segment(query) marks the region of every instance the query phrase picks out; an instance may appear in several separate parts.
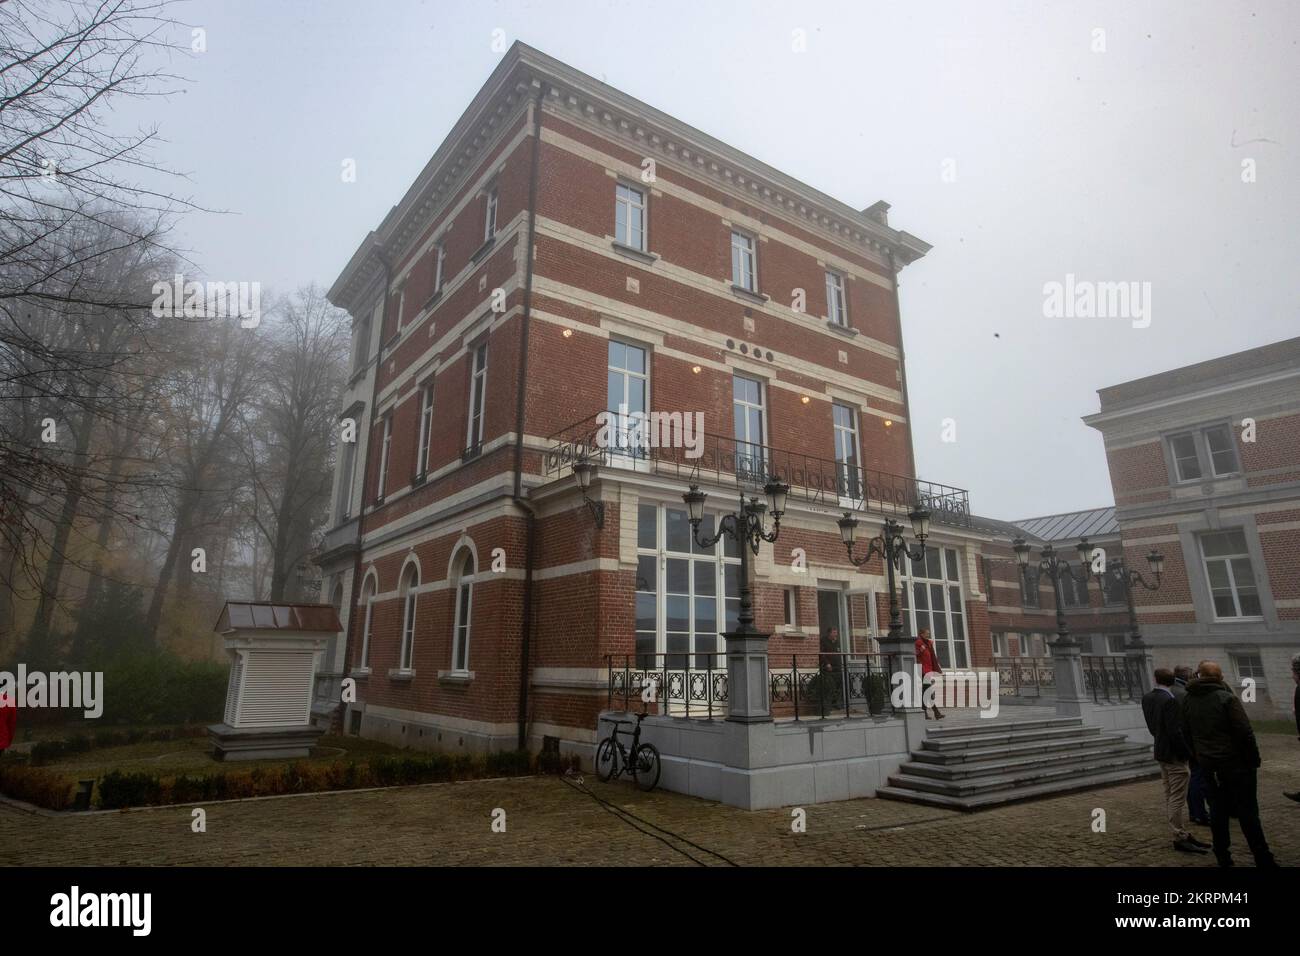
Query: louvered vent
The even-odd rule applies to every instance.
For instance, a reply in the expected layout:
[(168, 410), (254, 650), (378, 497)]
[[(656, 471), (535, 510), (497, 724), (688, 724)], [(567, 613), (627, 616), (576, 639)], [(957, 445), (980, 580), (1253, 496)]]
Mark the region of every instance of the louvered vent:
[(244, 654), (234, 654), (235, 659), (230, 673), (224, 713), (224, 722), (230, 726), (234, 726), (236, 721), (240, 683), (242, 679), (243, 672)]
[(249, 652), (240, 704), (238, 727), (302, 725), (308, 722), (314, 671), (312, 654), (263, 651)]

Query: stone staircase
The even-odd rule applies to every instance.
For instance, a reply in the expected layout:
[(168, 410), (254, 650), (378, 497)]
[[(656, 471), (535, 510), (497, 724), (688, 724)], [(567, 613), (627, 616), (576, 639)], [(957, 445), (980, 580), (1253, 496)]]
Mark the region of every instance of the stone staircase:
[(1121, 734), (1107, 733), (1076, 718), (1045, 717), (1041, 719), (961, 722), (929, 729), (921, 748), (876, 792), (879, 797), (970, 811), (1027, 799), (1133, 781), (1160, 775), (1149, 744), (1131, 743)]

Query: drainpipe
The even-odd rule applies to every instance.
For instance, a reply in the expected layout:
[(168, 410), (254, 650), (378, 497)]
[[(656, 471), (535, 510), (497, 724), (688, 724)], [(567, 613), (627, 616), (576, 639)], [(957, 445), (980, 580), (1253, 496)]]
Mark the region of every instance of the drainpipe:
[(534, 561), (537, 519), (536, 508), (523, 494), (523, 452), (525, 428), (526, 389), (535, 251), (537, 186), (538, 182), (543, 89), (539, 87), (535, 100), (530, 106), (533, 140), (529, 188), (524, 297), (518, 368), (513, 498), (514, 503), (524, 510), (526, 518), (525, 573), (521, 628), (517, 747), (523, 751), (527, 745), (528, 704), (530, 673), (530, 652), (533, 610), (532, 605)]
[[(372, 358), (375, 364), (372, 382), (372, 392), (367, 429), (367, 450), (361, 465), (361, 481), (362, 495), (357, 512), (357, 525), (353, 581), (351, 586), (350, 613), (347, 633), (345, 637), (344, 662), (346, 667), (351, 658), (352, 639), (357, 616), (356, 612), (361, 580), (362, 558), (363, 521), (366, 502), (366, 481), (369, 471), (369, 464), (373, 443), (370, 439), (374, 434), (375, 409), (378, 387), (378, 372), (381, 365), (381, 353), (383, 345), (383, 330), (387, 319), (392, 267), (377, 242), (373, 252), (384, 268), (384, 280), (382, 289), (383, 303), (378, 329), (380, 345)], [(360, 618), (364, 622), (364, 612)]]

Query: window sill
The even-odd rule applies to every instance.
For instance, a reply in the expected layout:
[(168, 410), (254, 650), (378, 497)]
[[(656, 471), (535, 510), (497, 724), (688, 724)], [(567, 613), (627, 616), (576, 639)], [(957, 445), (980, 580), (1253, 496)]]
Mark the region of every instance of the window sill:
[(495, 244), (496, 238), (495, 234), (487, 239), (471, 257), (471, 263), (477, 264), (485, 257)]
[(393, 681), (412, 681), (417, 672), (413, 669), (409, 669), (395, 668), (388, 671), (388, 678)]
[(350, 676), (356, 679), (367, 679), (371, 674), (371, 669), (368, 667), (359, 667), (352, 670), (349, 675)]
[(475, 672), (471, 671), (461, 671), (451, 670), (451, 671), (438, 671), (438, 680), (440, 684), (466, 686), (475, 679)]
[(738, 297), (759, 305), (766, 305), (769, 300), (768, 296), (764, 295), (734, 284), (731, 284), (731, 292)]
[(411, 487), (416, 488), (424, 484), (428, 478), (428, 472), (422, 472), (413, 476), (411, 480)]
[(832, 331), (838, 334), (851, 338), (856, 337), (860, 334), (858, 330), (853, 328), (836, 323), (827, 318), (825, 321), (827, 327)]
[(421, 308), (421, 314), (426, 313), (438, 303), (442, 297), (443, 293), (443, 289), (439, 289), (433, 293)]
[(465, 449), (462, 454), (461, 459), (462, 463), (466, 463), (479, 457), (482, 452), (482, 445), (478, 445)]
[(1230, 625), (1235, 624), (1257, 624), (1265, 621), (1265, 617), (1261, 616), (1245, 616), (1222, 618), (1217, 616), (1213, 619), (1213, 623)]
[(637, 260), (648, 265), (653, 265), (660, 257), (658, 254), (626, 245), (614, 239), (611, 244), (613, 249), (621, 255), (633, 259)]

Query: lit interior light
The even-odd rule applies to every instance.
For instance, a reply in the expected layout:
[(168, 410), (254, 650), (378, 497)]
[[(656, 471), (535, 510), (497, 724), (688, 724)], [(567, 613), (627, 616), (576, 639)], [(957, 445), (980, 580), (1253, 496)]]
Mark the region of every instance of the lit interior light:
[(574, 331), (570, 328), (565, 328), (562, 333), (563, 337), (568, 338), (572, 337)]
[(884, 426), (887, 428), (892, 427), (893, 423), (892, 419), (884, 419)]
[(692, 366), (692, 372), (695, 374), (700, 374), (703, 368), (699, 365)]
[(805, 395), (800, 399), (803, 404), (809, 404), (811, 400), (809, 396)]

